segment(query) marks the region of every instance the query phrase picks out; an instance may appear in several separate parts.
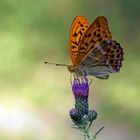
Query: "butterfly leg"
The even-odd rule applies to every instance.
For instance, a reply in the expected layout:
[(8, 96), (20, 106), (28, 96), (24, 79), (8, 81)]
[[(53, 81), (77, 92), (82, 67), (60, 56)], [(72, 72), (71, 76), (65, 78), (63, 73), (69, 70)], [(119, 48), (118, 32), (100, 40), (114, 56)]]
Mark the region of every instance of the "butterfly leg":
[(70, 73), (70, 82), (72, 86), (72, 73)]
[(94, 79), (90, 79), (89, 86), (90, 86), (93, 80)]

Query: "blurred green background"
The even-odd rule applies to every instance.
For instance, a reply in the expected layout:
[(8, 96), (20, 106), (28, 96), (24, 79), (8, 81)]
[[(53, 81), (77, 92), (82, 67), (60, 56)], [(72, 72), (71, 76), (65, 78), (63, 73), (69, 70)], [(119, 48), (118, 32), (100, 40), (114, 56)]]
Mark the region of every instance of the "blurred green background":
[(99, 80), (94, 78), (90, 88), (90, 108), (95, 109), (98, 113), (98, 119), (94, 122), (92, 132), (94, 132), (102, 126), (106, 127), (98, 137), (97, 140), (139, 140), (140, 122), (140, 45), (140, 29), (139, 31), (140, 20), (139, 16), (140, 10), (140, 1), (126, 0), (105, 0), (60, 0), (62, 1), (54, 0), (0, 0), (0, 84), (0, 140), (72, 140), (83, 139), (80, 133), (74, 128), (69, 116), (69, 111), (74, 105), (74, 100), (71, 89), (70, 78), (70, 74), (66, 68), (62, 67), (57, 67), (50, 65), (44, 65), (45, 60), (52, 62), (70, 64), (70, 60), (68, 50), (69, 29), (73, 19), (78, 14), (83, 15), (91, 22), (98, 16), (103, 15), (107, 17), (112, 35), (114, 39), (121, 43), (125, 53), (124, 57), (123, 66), (120, 73), (111, 75), (109, 80)]

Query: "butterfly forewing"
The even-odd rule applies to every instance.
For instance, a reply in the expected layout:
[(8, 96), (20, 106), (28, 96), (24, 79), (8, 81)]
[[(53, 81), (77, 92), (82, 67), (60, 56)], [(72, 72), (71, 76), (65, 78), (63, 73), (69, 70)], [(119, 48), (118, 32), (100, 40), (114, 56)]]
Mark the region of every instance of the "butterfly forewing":
[(70, 29), (69, 44), (69, 49), (71, 58), (73, 65), (75, 65), (77, 60), (77, 57), (79, 56), (77, 56), (79, 48), (79, 45), (82, 39), (85, 32), (89, 26), (89, 24), (87, 20), (88, 19), (86, 19), (82, 16), (76, 16), (75, 19), (74, 19)]
[(87, 57), (89, 52), (94, 51), (95, 48), (99, 46), (101, 45), (99, 44), (107, 43), (107, 41), (111, 40), (112, 36), (111, 37), (111, 32), (109, 30), (108, 24), (106, 18), (103, 16), (101, 16), (97, 18), (90, 26), (85, 33), (83, 37), (81, 42), (80, 42), (78, 54), (77, 63), (80, 64), (81, 60), (83, 60)]

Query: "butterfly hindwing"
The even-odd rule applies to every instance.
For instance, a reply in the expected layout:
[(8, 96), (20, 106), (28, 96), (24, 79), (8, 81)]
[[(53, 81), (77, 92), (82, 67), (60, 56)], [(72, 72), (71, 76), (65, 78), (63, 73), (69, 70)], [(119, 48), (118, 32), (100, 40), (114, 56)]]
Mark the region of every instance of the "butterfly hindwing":
[(95, 49), (93, 54), (92, 50), (82, 62), (81, 60), (80, 66), (81, 64), (81, 68), (85, 70), (87, 75), (93, 75), (98, 78), (102, 79), (106, 79), (108, 78), (110, 73), (119, 72), (120, 69), (122, 65), (123, 57), (123, 50), (119, 43), (115, 41), (112, 41), (110, 42), (104, 46), (104, 50), (102, 47), (96, 48)]
[(89, 24), (87, 20), (88, 19), (86, 19), (82, 16), (76, 16), (75, 19), (74, 19), (70, 29), (69, 44), (69, 48), (71, 59), (74, 65), (76, 64), (78, 51), (79, 49), (79, 45), (82, 39), (85, 32), (89, 26)]
[(107, 54), (106, 52), (107, 59), (106, 62), (110, 67), (111, 65), (111, 67), (114, 73), (115, 72), (119, 72), (120, 69), (122, 65), (123, 57), (123, 53), (124, 55), (122, 47), (120, 45), (117, 41), (113, 41), (112, 43), (106, 46), (106, 50)]

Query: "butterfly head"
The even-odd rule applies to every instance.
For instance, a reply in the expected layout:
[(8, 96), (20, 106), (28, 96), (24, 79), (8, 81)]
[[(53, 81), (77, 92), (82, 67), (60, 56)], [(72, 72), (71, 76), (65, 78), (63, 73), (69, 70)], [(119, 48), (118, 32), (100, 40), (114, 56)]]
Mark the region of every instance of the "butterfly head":
[(72, 73), (74, 73), (78, 76), (86, 76), (86, 72), (78, 66), (69, 65), (68, 67), (67, 65), (68, 70)]
[(67, 66), (68, 70), (72, 73), (75, 73), (76, 71), (76, 67), (72, 65), (68, 65), (70, 66)]

